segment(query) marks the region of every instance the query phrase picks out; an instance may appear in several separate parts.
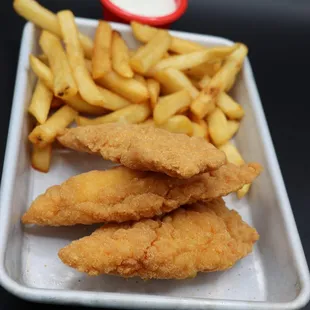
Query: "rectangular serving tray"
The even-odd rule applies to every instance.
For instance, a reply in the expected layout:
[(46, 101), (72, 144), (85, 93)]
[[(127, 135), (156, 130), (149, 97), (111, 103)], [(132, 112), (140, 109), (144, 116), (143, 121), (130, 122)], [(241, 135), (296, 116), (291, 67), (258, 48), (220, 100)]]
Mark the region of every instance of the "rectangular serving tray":
[[(30, 53), (39, 54), (38, 40), (39, 30), (33, 24), (27, 23), (24, 29), (18, 66), (15, 90), (1, 187), (0, 216), (0, 277), (1, 285), (15, 295), (32, 301), (54, 303), (123, 308), (182, 309), (297, 309), (305, 305), (310, 297), (309, 272), (300, 240), (265, 118), (249, 61), (246, 60), (241, 73), (232, 92), (232, 96), (244, 107), (246, 113), (235, 141), (246, 161), (256, 161), (264, 165), (264, 172), (254, 183), (248, 196), (240, 201), (231, 195), (225, 199), (229, 207), (237, 210), (247, 222), (255, 227), (261, 236), (254, 248), (253, 253), (239, 262), (230, 271), (200, 274), (195, 279), (181, 280), (155, 280), (143, 281), (137, 278), (127, 280), (116, 276), (89, 277), (62, 264), (57, 255), (58, 250), (72, 241), (89, 234), (94, 230), (94, 226), (84, 226), (57, 228), (49, 227), (23, 227), (19, 219), (36, 196), (44, 192), (49, 186), (60, 183), (74, 175), (94, 169), (105, 169), (113, 165), (94, 156), (68, 151), (54, 151), (50, 173), (44, 174), (31, 168), (29, 157), (29, 144), (27, 138), (29, 131), (27, 110), (36, 78), (30, 68), (28, 58)], [(171, 31), (173, 35), (208, 46), (221, 45), (232, 45), (231, 41), (219, 37)], [(138, 44), (127, 25), (112, 23), (113, 28), (120, 32), (131, 48), (135, 48)], [(97, 20), (76, 18), (80, 32), (93, 36), (97, 25)]]

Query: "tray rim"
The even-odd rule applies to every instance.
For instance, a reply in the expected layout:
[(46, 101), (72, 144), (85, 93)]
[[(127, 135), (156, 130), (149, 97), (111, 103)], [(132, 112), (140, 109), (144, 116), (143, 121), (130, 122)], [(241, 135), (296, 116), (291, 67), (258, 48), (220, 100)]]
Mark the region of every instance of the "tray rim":
[[(24, 26), (18, 63), (11, 114), (4, 161), (0, 197), (0, 284), (7, 290), (18, 297), (35, 302), (44, 302), (56, 304), (80, 305), (98, 307), (127, 308), (186, 309), (190, 307), (209, 309), (238, 309), (242, 310), (253, 309), (298, 309), (306, 305), (310, 299), (310, 278), (309, 271), (299, 235), (282, 176), (257, 88), (248, 57), (244, 63), (245, 77), (249, 84), (249, 95), (253, 100), (252, 105), (263, 144), (265, 155), (267, 159), (267, 168), (270, 172), (271, 180), (275, 187), (275, 194), (278, 199), (284, 222), (285, 227), (288, 232), (288, 242), (293, 252), (293, 258), (296, 263), (297, 274), (301, 285), (299, 293), (294, 300), (287, 302), (264, 302), (209, 299), (168, 297), (164, 296), (151, 296), (144, 294), (113, 293), (29, 288), (18, 283), (9, 276), (5, 269), (5, 256), (8, 240), (10, 211), (10, 203), (12, 199), (13, 189), (17, 166), (17, 162), (11, 158), (17, 158), (19, 147), (19, 137), (24, 111), (21, 99), (27, 79), (27, 74), (22, 65), (28, 62), (29, 45), (34, 25), (28, 21)], [(232, 41), (216, 36), (191, 33), (171, 30), (171, 33), (185, 37), (204, 37), (215, 38), (226, 44), (232, 44)], [(98, 21), (93, 19), (75, 18), (79, 26), (95, 26)], [(113, 22), (112, 25), (124, 30), (130, 28), (130, 26)]]

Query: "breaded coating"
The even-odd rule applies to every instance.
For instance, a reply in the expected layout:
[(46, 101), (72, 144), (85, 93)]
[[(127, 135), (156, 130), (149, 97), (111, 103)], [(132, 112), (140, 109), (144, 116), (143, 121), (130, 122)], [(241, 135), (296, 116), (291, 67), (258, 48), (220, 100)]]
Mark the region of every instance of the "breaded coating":
[(58, 138), (59, 142), (65, 146), (72, 149), (97, 154), (101, 154), (103, 158), (119, 163), (129, 168), (142, 171), (150, 171), (161, 172), (173, 177), (182, 178), (189, 178), (195, 175), (216, 169), (226, 163), (226, 155), (204, 139), (199, 137), (189, 137), (183, 134), (170, 133), (168, 131), (150, 126), (143, 126), (132, 124), (110, 123), (106, 124), (66, 129)]
[(239, 260), (251, 252), (254, 243), (258, 240), (259, 236), (255, 229), (244, 222), (236, 211), (227, 209), (223, 200), (219, 198), (206, 203), (197, 203), (187, 208), (180, 208), (165, 216), (161, 219), (153, 220), (149, 219), (138, 222), (118, 224), (108, 224), (96, 230), (92, 235), (73, 242), (59, 251), (59, 257), (65, 264), (89, 275), (110, 274), (119, 275), (125, 277), (131, 277), (138, 276), (144, 279), (182, 279), (196, 276), (196, 272), (207, 272), (224, 270), (230, 268)]
[(193, 203), (200, 200), (208, 200), (223, 196), (239, 189), (245, 184), (251, 183), (260, 173), (261, 167), (257, 164), (253, 163), (240, 167), (230, 164), (225, 165), (215, 171), (196, 176), (190, 179), (175, 179), (160, 173), (135, 171), (122, 166), (103, 171), (92, 171), (72, 177), (60, 185), (53, 186), (35, 200), (22, 218), (23, 223), (56, 226), (66, 226), (78, 224), (89, 224), (107, 222), (123, 222), (131, 220), (138, 220), (151, 217), (172, 211), (182, 205)]

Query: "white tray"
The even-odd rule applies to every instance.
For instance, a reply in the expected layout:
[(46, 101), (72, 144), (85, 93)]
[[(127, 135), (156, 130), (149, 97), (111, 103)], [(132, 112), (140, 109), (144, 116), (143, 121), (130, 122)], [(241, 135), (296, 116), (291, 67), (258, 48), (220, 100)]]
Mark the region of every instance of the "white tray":
[[(254, 225), (260, 234), (260, 239), (251, 255), (242, 260), (231, 269), (225, 272), (199, 274), (196, 278), (182, 281), (160, 280), (142, 281), (136, 278), (127, 280), (112, 276), (88, 277), (62, 264), (57, 255), (58, 250), (73, 240), (90, 233), (95, 227), (53, 228), (23, 227), (20, 222), (21, 216), (36, 196), (46, 190), (49, 186), (60, 183), (70, 176), (94, 169), (105, 169), (111, 164), (93, 156), (67, 151), (54, 154), (51, 170), (48, 174), (42, 174), (32, 169), (29, 162), (28, 123), (27, 108), (36, 78), (29, 68), (28, 55), (38, 53), (38, 30), (29, 22), (24, 29), (17, 74), (13, 106), (2, 180), (0, 226), (0, 275), (1, 285), (14, 294), (25, 299), (41, 302), (127, 308), (186, 309), (191, 308), (212, 309), (297, 309), (306, 304), (310, 298), (309, 272), (270, 136), (250, 65), (247, 59), (232, 94), (247, 112), (235, 141), (247, 161), (258, 161), (264, 166), (265, 170), (252, 187), (249, 195), (240, 201), (231, 196), (226, 199), (228, 206), (236, 209), (249, 224)], [(173, 35), (192, 40), (205, 45), (229, 45), (233, 43), (223, 38), (172, 31)], [(113, 24), (113, 28), (121, 32), (130, 47), (136, 47), (137, 43), (131, 33), (130, 26), (119, 24)], [(93, 36), (98, 21), (86, 19), (77, 19), (78, 25), (82, 32)]]

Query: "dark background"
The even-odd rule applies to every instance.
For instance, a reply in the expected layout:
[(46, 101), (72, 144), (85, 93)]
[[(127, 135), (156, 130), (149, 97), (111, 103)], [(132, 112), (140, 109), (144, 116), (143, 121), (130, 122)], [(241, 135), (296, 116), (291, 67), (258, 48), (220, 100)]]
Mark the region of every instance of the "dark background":
[[(310, 156), (309, 140), (310, 68), (310, 1), (304, 0), (189, 0), (189, 6), (185, 15), (172, 26), (173, 29), (199, 33), (216, 35), (243, 42), (249, 46), (249, 55), (271, 133), (286, 185), (305, 252), (308, 260), (310, 259), (310, 227), (309, 222), (310, 210), (309, 178), (310, 170), (308, 160)], [(0, 84), (1, 104), (0, 123), (1, 129), (0, 148), (0, 158), (1, 170), (4, 155), (16, 70), (21, 34), (24, 21), (13, 12), (11, 1), (5, 0), (0, 3)], [(102, 10), (99, 0), (40, 0), (42, 4), (51, 10), (70, 9), (78, 16), (98, 19), (102, 17)], [(50, 309), (64, 309), (69, 307), (46, 305), (37, 305), (18, 299), (0, 288), (0, 309), (19, 308), (26, 307)], [(310, 309), (310, 305), (305, 308)]]

